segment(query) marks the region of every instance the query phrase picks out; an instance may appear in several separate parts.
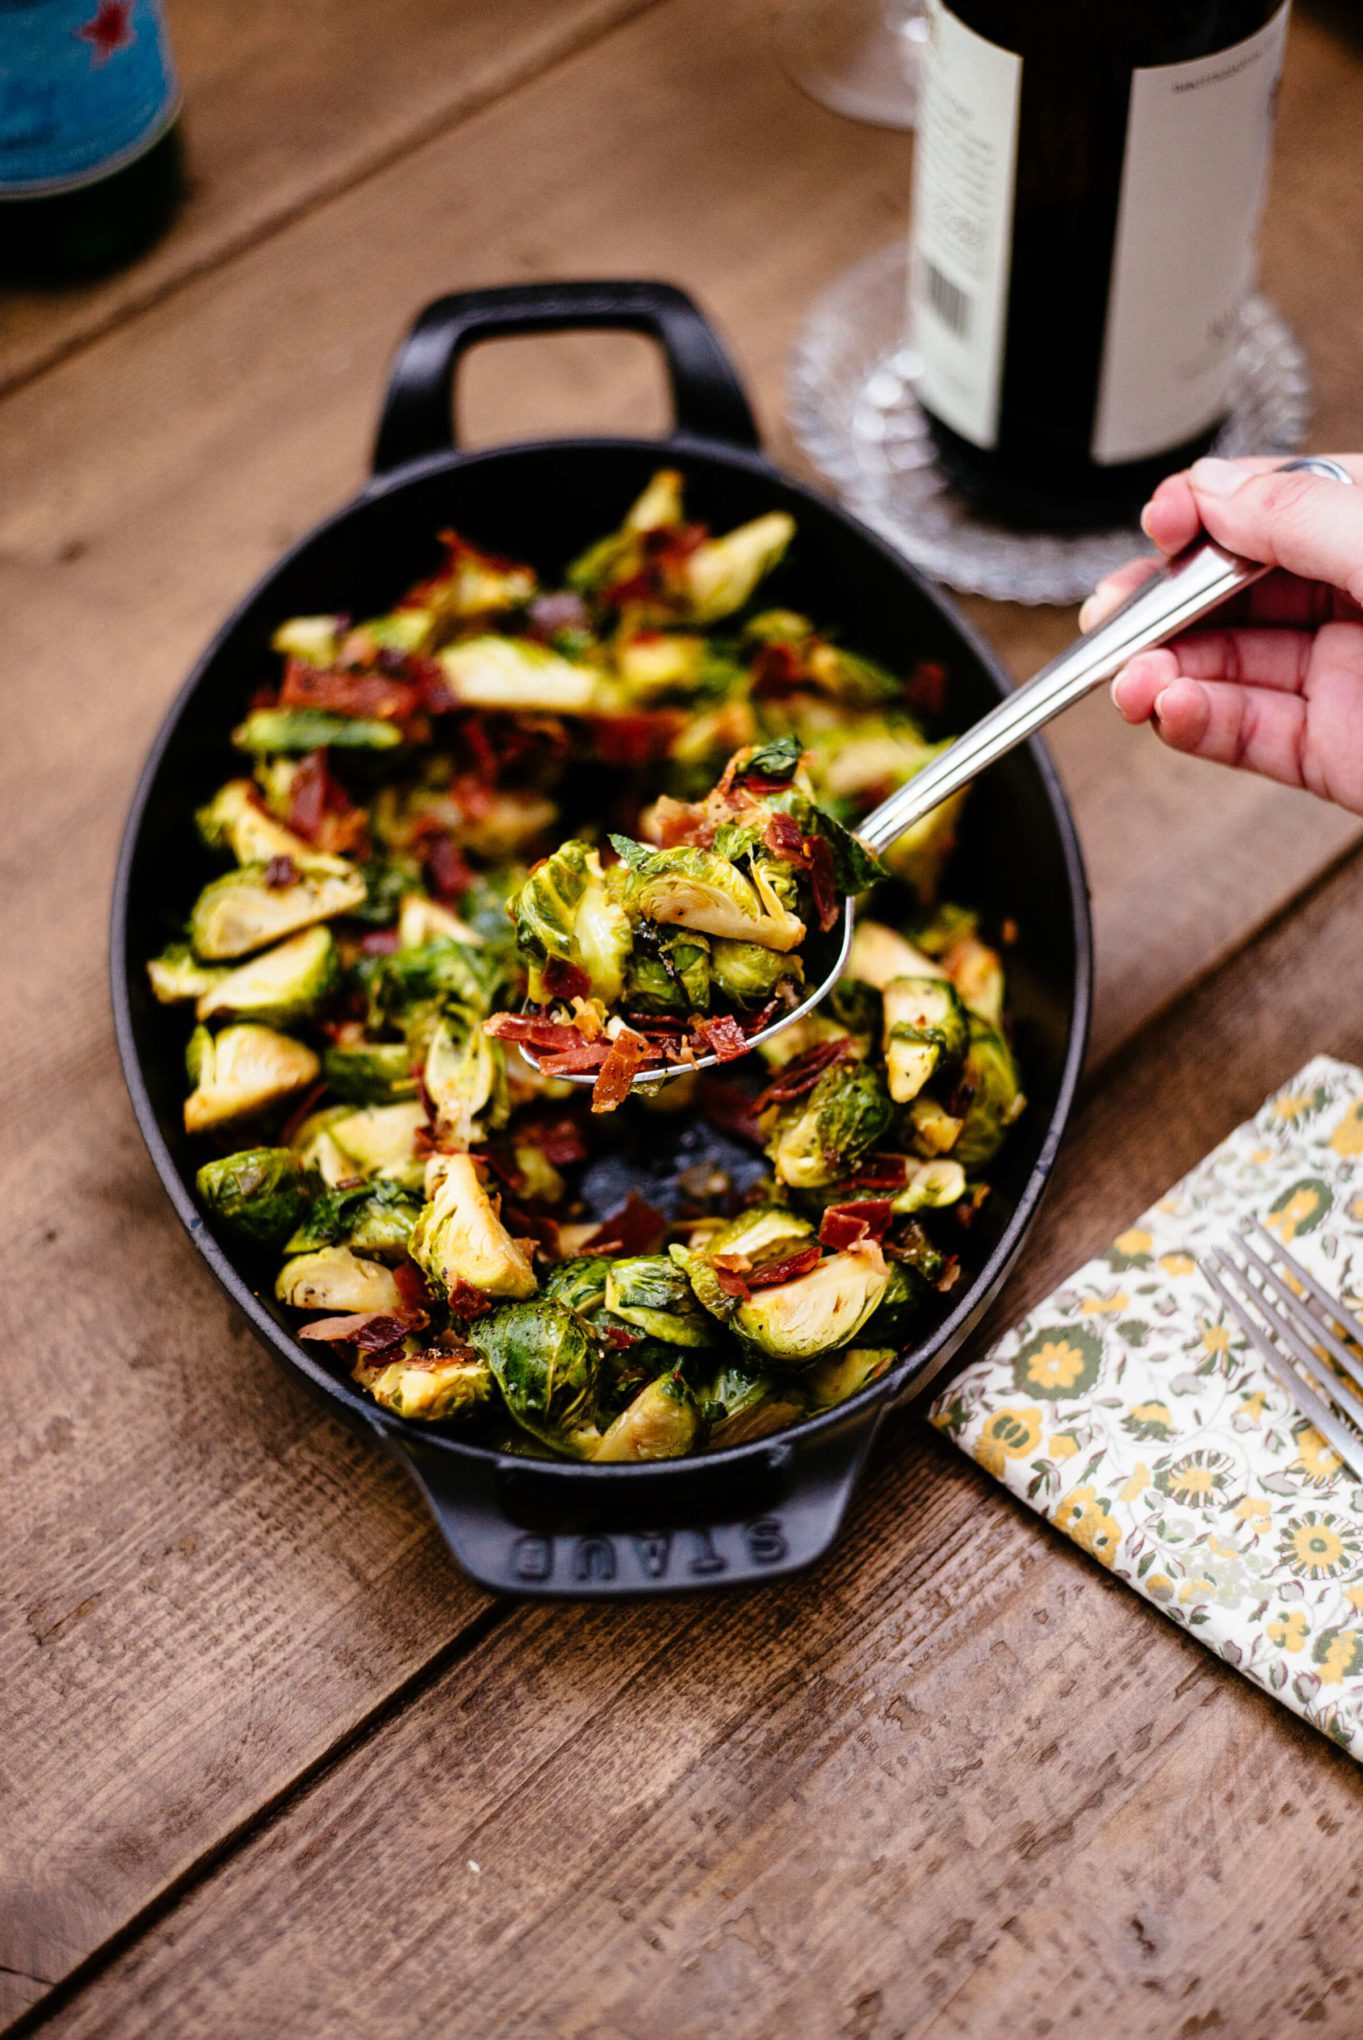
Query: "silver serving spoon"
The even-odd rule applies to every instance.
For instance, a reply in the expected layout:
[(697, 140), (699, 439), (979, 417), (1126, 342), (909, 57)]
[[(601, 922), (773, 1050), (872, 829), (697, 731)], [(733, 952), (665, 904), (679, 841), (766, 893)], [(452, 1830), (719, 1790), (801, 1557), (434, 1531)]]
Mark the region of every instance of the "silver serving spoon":
[[(954, 741), (949, 748), (865, 817), (855, 832), (872, 852), (882, 853), (917, 822), (1060, 714), (1110, 679), (1137, 653), (1162, 645), (1271, 570), (1264, 564), (1237, 556), (1212, 540), (1196, 542), (1148, 578), (1114, 611)], [(750, 1049), (756, 1050), (819, 1006), (843, 972), (852, 939), (855, 901), (846, 900), (841, 937), (824, 978), (801, 1002), (751, 1038)], [(721, 1059), (711, 1052), (686, 1062), (648, 1065), (635, 1076), (634, 1088), (652, 1088), (672, 1078), (716, 1065)], [(1303, 470), (1347, 484), (1353, 479), (1339, 463), (1320, 457), (1304, 457), (1284, 462), (1280, 471)], [(567, 1080), (591, 1086), (596, 1073), (583, 1071)]]

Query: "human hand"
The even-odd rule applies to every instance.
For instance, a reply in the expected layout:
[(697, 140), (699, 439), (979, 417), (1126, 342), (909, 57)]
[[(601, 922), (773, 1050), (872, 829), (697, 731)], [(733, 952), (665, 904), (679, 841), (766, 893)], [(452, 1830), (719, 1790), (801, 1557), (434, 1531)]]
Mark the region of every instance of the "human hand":
[[(1203, 530), (1235, 552), (1276, 569), (1217, 613), (1216, 622), (1133, 658), (1112, 681), (1112, 699), (1129, 724), (1149, 722), (1169, 748), (1259, 773), (1363, 814), (1363, 486), (1351, 488), (1304, 471), (1276, 472), (1273, 459), (1206, 460), (1162, 481), (1142, 513), (1142, 528), (1163, 555), (1179, 552)], [(1131, 562), (1101, 582), (1080, 613), (1080, 629), (1090, 629), (1162, 563), (1151, 557)], [(1363, 456), (1343, 456), (1340, 463), (1363, 485)]]

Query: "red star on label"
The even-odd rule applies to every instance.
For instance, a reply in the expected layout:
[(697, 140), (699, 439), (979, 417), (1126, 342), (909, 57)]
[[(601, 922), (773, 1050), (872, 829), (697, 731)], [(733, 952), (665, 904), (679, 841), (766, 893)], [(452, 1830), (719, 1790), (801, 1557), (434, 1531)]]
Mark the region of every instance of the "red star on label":
[(135, 35), (130, 22), (133, 0), (99, 0), (95, 16), (76, 31), (76, 36), (92, 45), (92, 61), (96, 67), (107, 63), (114, 52), (133, 44)]

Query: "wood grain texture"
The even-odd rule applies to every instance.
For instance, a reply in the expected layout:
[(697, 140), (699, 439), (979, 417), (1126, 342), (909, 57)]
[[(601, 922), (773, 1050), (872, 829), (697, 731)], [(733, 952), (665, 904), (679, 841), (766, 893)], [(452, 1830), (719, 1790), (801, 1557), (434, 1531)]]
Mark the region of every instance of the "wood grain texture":
[[(601, 2035), (1018, 2036), (1103, 2030), (1123, 2035), (1357, 2033), (1363, 1989), (1353, 1918), (1363, 1780), (1356, 1765), (1164, 1621), (905, 1414), (885, 1437), (843, 1547), (814, 1576), (755, 1594), (682, 1605), (520, 1611), (262, 1833), (52, 2023), (64, 2040), (127, 2031), (173, 2030), (178, 2037), (331, 2031), (362, 1981), (366, 2036), (450, 2030), (594, 2039)], [(1239, 958), (1125, 1058), (1082, 1114), (1010, 1308), (1014, 1311), (1114, 1233), (1314, 1050), (1363, 1056), (1363, 958), (1354, 939), (1363, 859), (1355, 859), (1301, 911)]]
[[(393, 1469), (319, 1417), (249, 1344), (179, 1232), (135, 1140), (105, 1022), (103, 923), (117, 832), (139, 761), (173, 688), (209, 630), (276, 551), (356, 486), (397, 329), (425, 298), (462, 283), (550, 273), (667, 273), (690, 283), (733, 338), (779, 452), (779, 374), (802, 309), (839, 266), (901, 230), (909, 155), (903, 138), (846, 126), (799, 97), (772, 67), (757, 6), (669, 0), (94, 341), (8, 398), (0, 411), (0, 598), (5, 610), (7, 738), (25, 771), (5, 829), (5, 915), (28, 959), (0, 991), (12, 1069), (0, 1179), (6, 1212), (4, 1423), (10, 1598), (0, 1648), (10, 1725), (0, 1755), (0, 2006), (16, 2012), (117, 1934), (442, 1661), (487, 1605), (456, 1577)], [(513, 1691), (528, 1665), (519, 1648), (446, 1681), (478, 1732), (472, 1755), (431, 1726), (421, 1762), (448, 1769), (481, 1821), (495, 1785), (516, 1833), (595, 1837), (656, 1818), (645, 1754), (612, 1746), (615, 1649), (636, 1649), (632, 1705), (687, 1756), (731, 1717), (750, 1717), (717, 1799), (686, 1801), (721, 1832), (725, 1786), (778, 1813), (798, 1732), (802, 1688), (870, 1694), (895, 1632), (852, 1612), (866, 1584), (891, 1598), (906, 1562), (923, 1579), (981, 1524), (1008, 1523), (992, 1629), (903, 1629), (946, 1717), (969, 1694), (974, 1756), (949, 1732), (956, 1769), (997, 1747), (999, 1771), (1031, 1759), (1006, 1728), (1025, 1688), (988, 1680), (1014, 1646), (1013, 1566), (1072, 1583), (1080, 1633), (1104, 1584), (940, 1451), (900, 1433), (845, 1554), (819, 1584), (714, 1612), (516, 1618), (543, 1659), (544, 1723)], [(1170, 758), (1094, 702), (1056, 734), (1099, 888), (1100, 1044), (1127, 1039), (1341, 850), (1355, 823)], [(1342, 181), (1358, 164), (1327, 132), (1359, 63), (1310, 23), (1295, 30), (1282, 155), (1314, 167), (1275, 195), (1271, 239), (1283, 305), (1310, 309), (1323, 263), (1336, 321), (1363, 334), (1363, 284), (1342, 259)], [(491, 351), (477, 363), (467, 410), (477, 438), (608, 423), (650, 429), (663, 419), (656, 366), (636, 341), (568, 341)], [(740, 1994), (774, 1931), (768, 1883), (746, 1928), (741, 1884), (685, 1888), (686, 1849), (669, 1886), (666, 1854), (651, 1858), (616, 1991), (666, 1991), (642, 1922), (668, 1952), (673, 1913)], [(1094, 1207), (1083, 1178), (1027, 1269), (1027, 1282), (1071, 1260), (1176, 1169), (1136, 1138), (1164, 1092), (1110, 1122)], [(334, 1959), (373, 1996), (373, 2031), (407, 2030), (384, 1965), (405, 1935), (376, 1860)], [(326, 1836), (297, 1865), (298, 1883), (207, 1964), (213, 1975), (318, 1900), (321, 1942), (333, 1933)], [(1025, 672), (1064, 638), (1066, 617), (981, 610), (1014, 669)], [(856, 1892), (873, 1793), (864, 1779), (816, 1839)], [(1252, 1058), (1191, 1101), (1188, 1160), (1224, 1129), (1226, 1086), (1264, 1090)], [(1361, 437), (1347, 347), (1334, 343), (1320, 366), (1334, 443)], [(505, 1893), (469, 1926), (495, 1950), (525, 1939), (538, 1914), (512, 1919)], [(603, 1764), (564, 1773), (557, 1744), (579, 1676), (576, 1722)], [(736, 1659), (671, 1664), (671, 1638), (709, 1644), (708, 1621)], [(1243, 1694), (1232, 1702), (1272, 1752), (1291, 1731)], [(859, 1959), (852, 1899), (829, 1919), (845, 1968)], [(482, 1737), (503, 1714), (522, 1745), (499, 1768)], [(633, 1858), (585, 1887), (632, 1903)], [(1118, 1653), (1137, 1618), (1119, 1596), (1102, 1647)], [(92, 1998), (91, 2019), (127, 2020), (127, 1998)], [(459, 1853), (426, 1860), (449, 1900)], [(1293, 1008), (1299, 1038), (1318, 1046), (1318, 1010)], [(904, 1482), (922, 1497), (908, 1526), (892, 1506)], [(778, 1829), (807, 1870), (817, 1842)], [(1172, 1701), (1154, 1712), (1162, 1734), (1184, 1733)], [(1072, 1705), (1061, 1681), (1050, 1703), (1056, 1729)], [(357, 1753), (309, 1797), (340, 1789)]]
[(0, 394), (351, 184), (647, 7), (654, 0), (495, 0), (495, 12), (479, 0), (387, 0), (378, 8), (357, 0), (254, 0), (227, 9), (202, 0), (170, 0), (170, 28), (184, 93), (188, 183), (187, 201), (167, 235), (137, 264), (88, 284), (6, 288), (0, 331)]

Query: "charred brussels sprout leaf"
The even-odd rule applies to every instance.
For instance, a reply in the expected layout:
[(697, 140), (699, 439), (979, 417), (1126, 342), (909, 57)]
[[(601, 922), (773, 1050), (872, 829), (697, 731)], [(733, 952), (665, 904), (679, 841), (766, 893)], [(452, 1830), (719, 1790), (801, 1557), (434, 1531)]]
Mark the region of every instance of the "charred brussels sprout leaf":
[(298, 1155), (290, 1148), (252, 1148), (204, 1164), (195, 1175), (199, 1196), (212, 1216), (241, 1237), (263, 1247), (280, 1247), (304, 1217), (309, 1203), (309, 1175)]
[(553, 1300), (540, 1298), (511, 1305), (471, 1325), (469, 1341), (489, 1363), (510, 1413), (516, 1423), (543, 1442), (574, 1457), (588, 1457), (600, 1441), (595, 1402), (598, 1366), (597, 1347), (577, 1315)]
[(606, 1256), (582, 1255), (563, 1262), (553, 1269), (546, 1278), (543, 1292), (546, 1297), (590, 1319), (604, 1306), (608, 1276), (612, 1263)]
[(894, 1113), (881, 1073), (865, 1063), (843, 1063), (832, 1066), (822, 1074), (808, 1096), (779, 1113), (768, 1151), (780, 1180), (795, 1189), (817, 1188), (851, 1174), (864, 1153), (890, 1128)]

